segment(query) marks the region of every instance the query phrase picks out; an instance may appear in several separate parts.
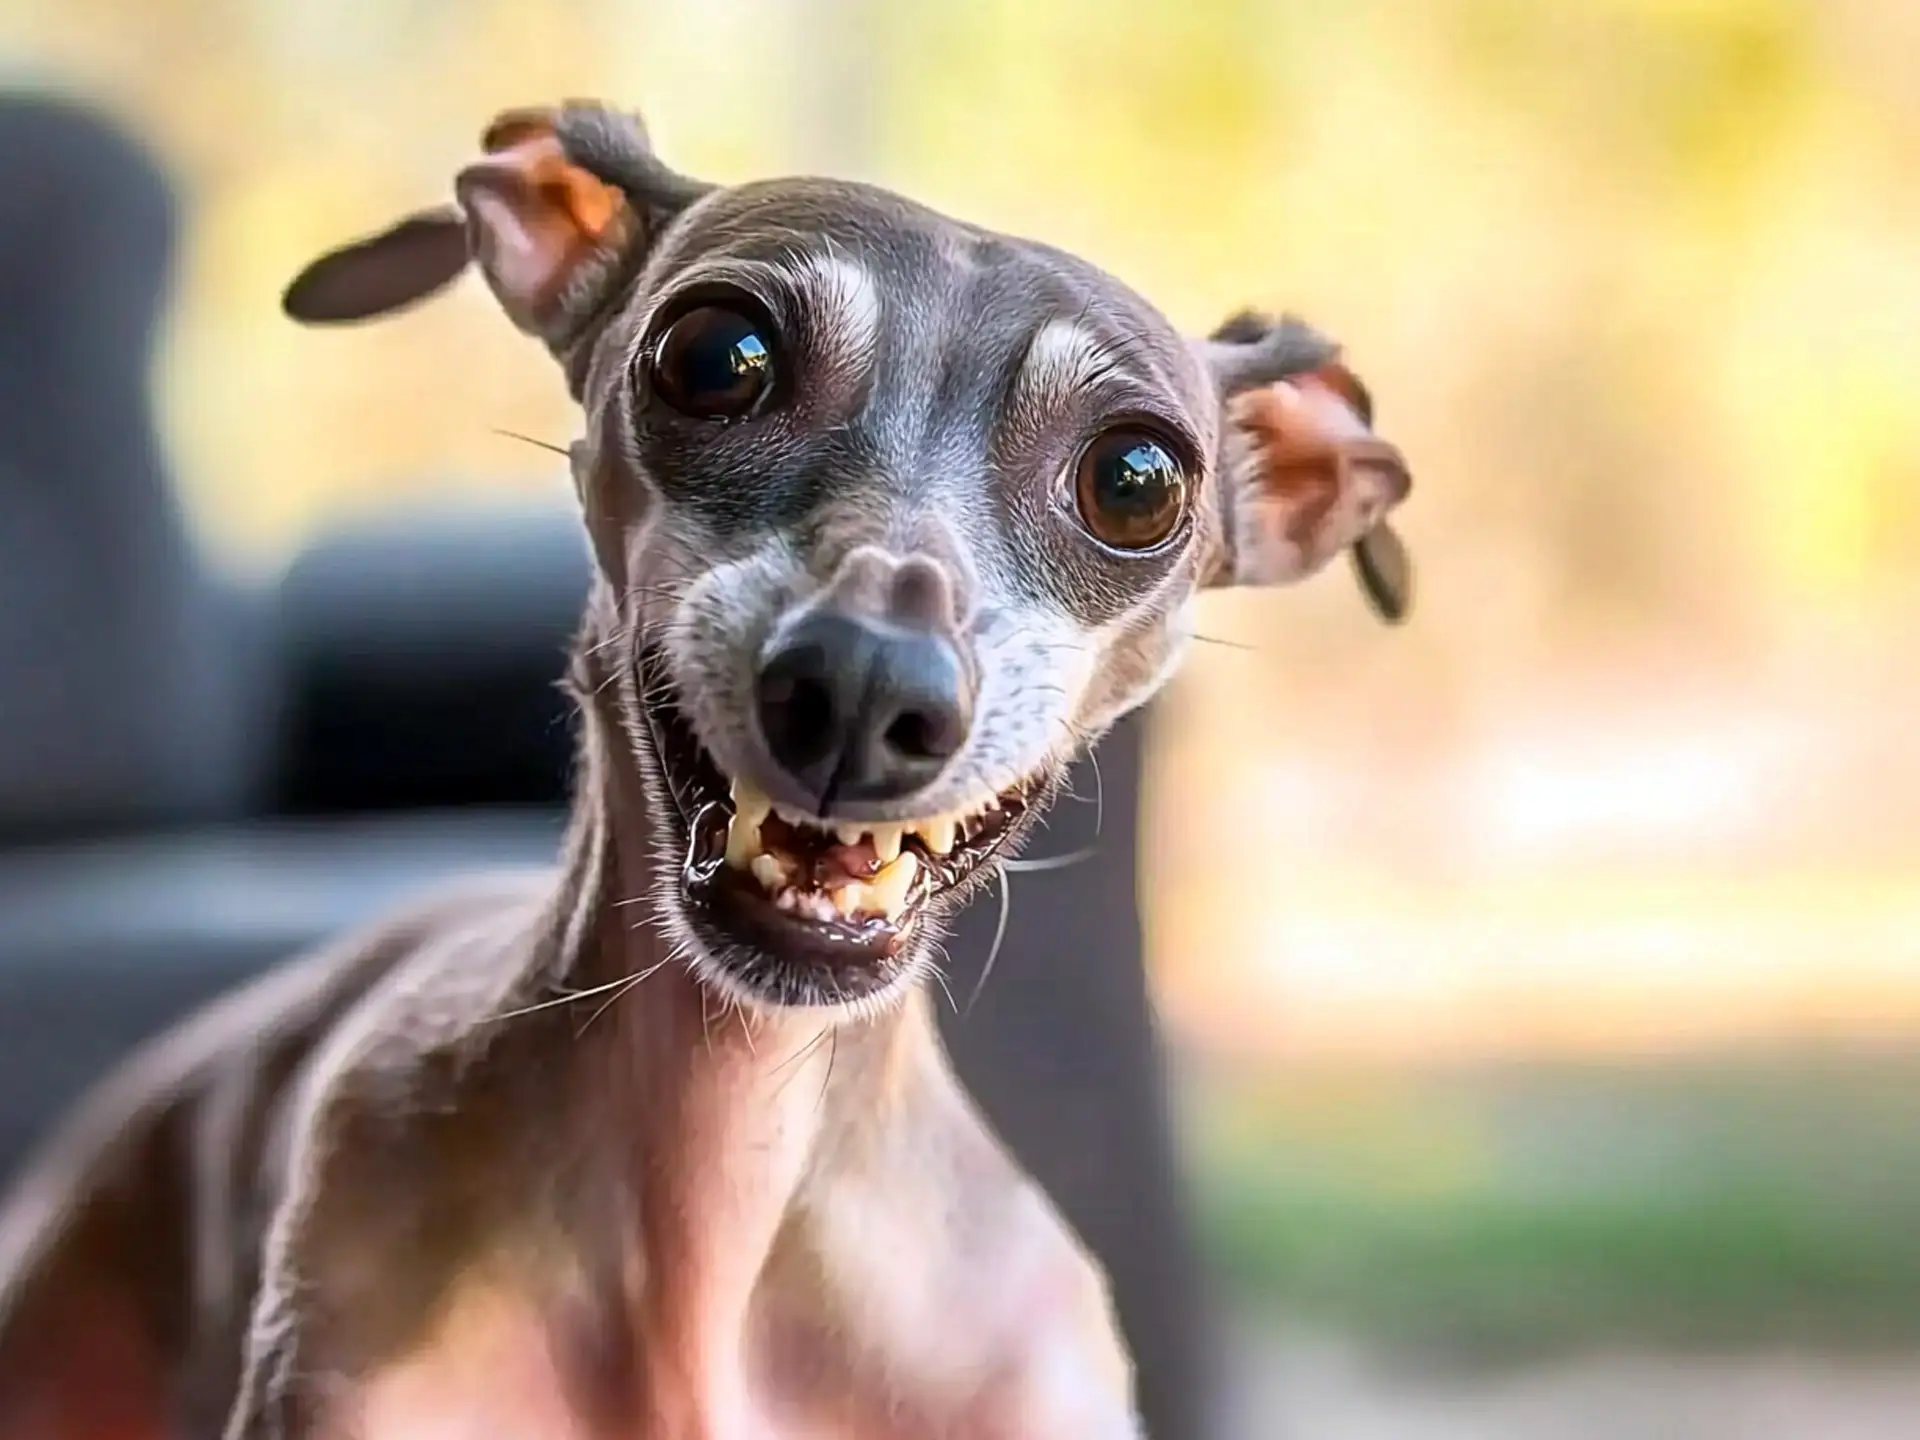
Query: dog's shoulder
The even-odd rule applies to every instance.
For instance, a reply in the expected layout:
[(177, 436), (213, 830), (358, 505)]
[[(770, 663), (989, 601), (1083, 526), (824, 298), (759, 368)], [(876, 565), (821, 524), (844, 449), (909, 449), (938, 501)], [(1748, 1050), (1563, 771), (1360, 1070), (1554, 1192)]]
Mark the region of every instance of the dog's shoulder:
[(440, 889), (385, 918), (275, 966), (141, 1045), (94, 1085), (43, 1146), (0, 1206), (0, 1329), (4, 1329), (11, 1294), (68, 1242), (90, 1214), (127, 1207), (152, 1213), (197, 1209), (210, 1185), (277, 1191), (293, 1122), (339, 1068), (343, 1032), (380, 1038), (378, 1061), (397, 1068), (403, 1051), (423, 1052), (476, 1024), (490, 989), (505, 989), (516, 946), (529, 945), (543, 897), (553, 888), (551, 871), (470, 880)]
[(452, 1098), (435, 1092), (457, 1082), (511, 1027), (506, 1023), (526, 1009), (540, 1010), (554, 976), (564, 968), (568, 918), (552, 911), (556, 892), (550, 872), (479, 879), (442, 891), (392, 923), (387, 935), (403, 952), (378, 970), (354, 1003), (341, 1009), (312, 1047), (299, 1105), (318, 1110), (337, 1103), (362, 1111), (388, 1109), (404, 1115), (443, 1108)]

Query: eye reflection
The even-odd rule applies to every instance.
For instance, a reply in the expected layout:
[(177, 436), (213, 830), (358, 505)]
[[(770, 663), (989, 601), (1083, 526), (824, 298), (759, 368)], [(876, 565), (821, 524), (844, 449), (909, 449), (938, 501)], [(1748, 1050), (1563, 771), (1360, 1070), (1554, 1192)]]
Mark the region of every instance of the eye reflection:
[(1076, 472), (1075, 501), (1082, 524), (1095, 539), (1117, 550), (1140, 551), (1152, 549), (1169, 538), (1185, 512), (1187, 485), (1184, 469), (1160, 441), (1142, 430), (1119, 429), (1100, 437), (1083, 453)]
[(693, 417), (707, 419), (737, 419), (755, 412), (771, 391), (774, 378), (774, 348), (761, 322), (738, 310), (715, 304), (692, 309), (671, 324), (655, 349), (652, 367), (653, 388), (671, 407)]

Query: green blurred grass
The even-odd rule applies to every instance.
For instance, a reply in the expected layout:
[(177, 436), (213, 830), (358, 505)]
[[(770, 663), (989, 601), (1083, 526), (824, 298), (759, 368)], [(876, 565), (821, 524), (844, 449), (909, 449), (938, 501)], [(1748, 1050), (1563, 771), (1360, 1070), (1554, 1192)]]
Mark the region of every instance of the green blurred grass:
[(1733, 1056), (1636, 1067), (1519, 1067), (1425, 1076), (1301, 1076), (1255, 1083), (1211, 1079), (1193, 1087), (1205, 1245), (1239, 1303), (1395, 1346), (1457, 1358), (1536, 1355), (1604, 1344), (1715, 1351), (1793, 1345), (1831, 1351), (1895, 1351), (1920, 1347), (1920, 1056), (1799, 1054)]

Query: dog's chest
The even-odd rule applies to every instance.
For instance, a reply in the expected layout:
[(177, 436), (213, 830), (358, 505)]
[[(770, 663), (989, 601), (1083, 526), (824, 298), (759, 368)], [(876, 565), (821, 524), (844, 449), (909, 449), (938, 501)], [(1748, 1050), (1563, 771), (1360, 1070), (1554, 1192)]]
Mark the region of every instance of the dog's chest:
[(706, 1374), (646, 1373), (644, 1362), (610, 1374), (596, 1369), (606, 1358), (603, 1347), (580, 1335), (578, 1325), (529, 1302), (495, 1292), (475, 1292), (458, 1298), (443, 1323), (418, 1351), (372, 1375), (334, 1412), (326, 1440), (658, 1440), (899, 1440), (903, 1434), (947, 1434), (947, 1426), (896, 1428), (886, 1417), (902, 1418), (897, 1404), (873, 1384), (833, 1335), (810, 1326), (780, 1326), (777, 1357), (765, 1354)]
[(604, 1440), (579, 1403), (566, 1356), (558, 1351), (556, 1329), (538, 1307), (497, 1289), (477, 1287), (454, 1296), (442, 1319), (416, 1351), (369, 1376), (330, 1418), (327, 1440), (475, 1440), (510, 1435), (528, 1440)]
[[(840, 1277), (839, 1304), (825, 1304), (820, 1290), (790, 1286), (778, 1261), (769, 1269), (746, 1330), (691, 1374), (670, 1343), (649, 1355), (623, 1317), (601, 1315), (476, 1283), (452, 1296), (439, 1322), (415, 1351), (369, 1376), (335, 1413), (325, 1440), (705, 1440), (1040, 1440), (1057, 1432), (1052, 1415), (1129, 1410), (1102, 1318), (1082, 1312), (1074, 1255), (1010, 1256), (1008, 1268), (994, 1272), (915, 1266), (881, 1232), (860, 1275)], [(1071, 1433), (1102, 1437), (1132, 1432), (1103, 1426)]]

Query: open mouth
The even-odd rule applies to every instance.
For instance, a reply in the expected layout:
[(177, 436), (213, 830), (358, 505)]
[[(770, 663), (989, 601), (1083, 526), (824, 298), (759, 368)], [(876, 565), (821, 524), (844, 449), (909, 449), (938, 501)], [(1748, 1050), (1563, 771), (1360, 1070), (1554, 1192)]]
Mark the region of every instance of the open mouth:
[(656, 652), (641, 657), (648, 720), (657, 759), (686, 832), (683, 890), (695, 924), (747, 952), (728, 956), (736, 978), (784, 997), (849, 1000), (879, 989), (899, 973), (909, 939), (929, 904), (957, 889), (1004, 846), (1030, 808), (1038, 783), (1016, 786), (968, 811), (898, 822), (834, 821), (795, 812), (721, 770), (670, 695)]

